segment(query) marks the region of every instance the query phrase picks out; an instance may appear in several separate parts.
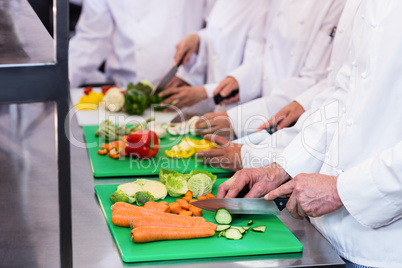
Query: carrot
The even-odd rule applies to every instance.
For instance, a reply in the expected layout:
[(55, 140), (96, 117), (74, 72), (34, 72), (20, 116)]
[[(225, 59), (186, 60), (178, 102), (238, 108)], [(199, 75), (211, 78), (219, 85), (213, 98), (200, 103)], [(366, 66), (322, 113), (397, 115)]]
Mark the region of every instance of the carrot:
[(163, 218), (159, 218), (147, 216), (140, 216), (138, 217), (133, 217), (131, 222), (130, 224), (131, 228), (136, 228), (146, 226), (158, 226), (173, 227), (190, 228), (194, 227), (201, 228), (209, 228), (215, 230), (216, 230), (217, 225), (213, 223), (209, 222), (197, 222), (185, 220), (180, 219), (180, 220)]
[(153, 201), (149, 201), (145, 203), (144, 208), (157, 211), (169, 213), (170, 211), (170, 207), (167, 205), (159, 203)]
[(179, 215), (188, 216), (192, 216), (192, 212), (187, 210), (182, 209), (179, 213)]
[(100, 155), (106, 155), (108, 153), (107, 149), (100, 149), (96, 152)]
[(209, 237), (213, 236), (216, 232), (214, 230), (207, 228), (190, 228), (170, 227), (148, 226), (146, 227), (139, 227), (132, 230), (130, 235), (132, 240), (136, 243), (143, 243), (155, 241), (168, 240), (188, 239)]
[(192, 212), (193, 216), (202, 216), (203, 214), (202, 209), (194, 206), (190, 206), (190, 209), (188, 209)]
[(190, 197), (191, 200), (193, 197), (193, 195), (191, 191), (189, 190), (185, 193), (185, 197)]
[(199, 196), (198, 195), (197, 200), (203, 200), (208, 198), (205, 196)]
[(188, 203), (192, 198), (184, 196), (182, 199), (187, 201)]
[(207, 199), (211, 199), (216, 198), (215, 195), (214, 195), (211, 193), (207, 193), (206, 196)]
[[(167, 218), (177, 219), (182, 218), (187, 219), (185, 220), (201, 221), (205, 222), (206, 220), (204, 218), (200, 217), (192, 217), (190, 218), (178, 215), (171, 214), (163, 212), (155, 211), (147, 209), (123, 202), (116, 202), (115, 204), (111, 206), (111, 208), (113, 212), (114, 213), (118, 211), (127, 211), (131, 213), (131, 215), (138, 216), (142, 215), (143, 216), (150, 216), (162, 218), (162, 217)], [(176, 203), (179, 208), (180, 210), (180, 206)], [(169, 204), (173, 204), (175, 203), (171, 203)]]
[(181, 208), (180, 204), (176, 202), (173, 202), (169, 204), (170, 209), (171, 213), (178, 214), (180, 212)]
[(168, 205), (168, 202), (166, 201), (161, 201), (158, 203)]
[(176, 202), (180, 204), (178, 205), (180, 205), (182, 209), (188, 210), (190, 208), (189, 204), (186, 200), (182, 199), (177, 199)]
[(188, 202), (191, 204), (193, 202), (198, 201), (196, 199), (192, 199)]

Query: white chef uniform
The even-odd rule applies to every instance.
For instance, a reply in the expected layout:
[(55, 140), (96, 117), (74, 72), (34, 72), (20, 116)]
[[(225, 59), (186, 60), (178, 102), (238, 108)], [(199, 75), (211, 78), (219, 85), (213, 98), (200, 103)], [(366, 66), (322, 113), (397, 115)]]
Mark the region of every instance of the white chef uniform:
[[(402, 104), (402, 80), (399, 74), (402, 64), (402, 35), (399, 31), (402, 20), (402, 2), (398, 0), (381, 1), (371, 0), (355, 0), (347, 3), (358, 8), (357, 15), (354, 17), (350, 44), (344, 47), (344, 54), (348, 56), (335, 76), (334, 85), (347, 94), (339, 97), (338, 102), (328, 103), (319, 112), (305, 120), (302, 131), (279, 156), (287, 161), (280, 165), (293, 177), (300, 173), (319, 173), (338, 176), (337, 189), (344, 206), (330, 214), (310, 220), (327, 239), (341, 256), (355, 263), (362, 265), (378, 267), (402, 267), (402, 248), (400, 240), (402, 236), (402, 139)], [(331, 125), (327, 119), (336, 119)], [(338, 59), (334, 58), (335, 66)]]
[[(330, 35), (338, 22), (346, 1), (342, 0), (321, 1), (317, 0), (273, 0), (268, 15), (268, 23), (265, 36), (266, 40), (263, 62), (263, 77), (259, 82), (257, 91), (261, 92), (263, 97), (245, 104), (240, 105), (227, 111), (237, 136), (241, 137), (253, 132), (262, 124), (274, 115), (282, 108), (307, 89), (311, 87), (327, 76), (330, 56), (333, 42)], [(247, 86), (247, 90), (256, 91)]]
[(201, 0), (194, 1), (178, 0), (161, 1), (157, 0), (119, 0), (84, 0), (81, 16), (77, 25), (76, 34), (71, 40), (69, 50), (69, 72), (70, 86), (75, 87), (85, 83), (94, 82), (87, 79), (91, 77), (96, 77), (99, 65), (106, 59), (105, 70), (107, 77), (113, 79), (119, 86), (125, 86), (129, 82), (137, 83), (142, 80), (147, 80), (154, 84), (158, 83), (172, 66), (175, 46), (183, 37), (202, 28), (204, 21), (204, 16), (208, 9), (207, 1)]
[[(248, 91), (248, 85), (257, 84), (261, 73), (261, 58), (263, 54), (264, 42), (263, 36), (266, 19), (270, 3), (270, 0), (255, 0), (251, 1), (237, 0), (217, 0), (212, 10), (208, 19), (206, 28), (199, 32), (200, 40), (199, 52), (194, 63), (188, 64), (179, 69), (177, 76), (192, 85), (204, 85), (208, 96), (211, 97), (219, 82), (227, 76), (232, 76), (239, 80), (240, 98), (243, 101), (247, 101), (260, 95), (257, 89), (255, 92)], [(256, 75), (252, 77), (243, 77), (251, 72)], [(241, 89), (245, 86), (245, 90)]]

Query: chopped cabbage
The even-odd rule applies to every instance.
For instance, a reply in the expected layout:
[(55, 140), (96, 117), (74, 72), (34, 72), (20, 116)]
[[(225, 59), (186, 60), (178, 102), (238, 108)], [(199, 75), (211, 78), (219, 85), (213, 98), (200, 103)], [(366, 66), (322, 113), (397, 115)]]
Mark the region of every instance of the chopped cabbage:
[(213, 183), (210, 177), (205, 174), (200, 173), (190, 177), (188, 184), (188, 188), (192, 193), (194, 197), (203, 196), (211, 192), (213, 185)]

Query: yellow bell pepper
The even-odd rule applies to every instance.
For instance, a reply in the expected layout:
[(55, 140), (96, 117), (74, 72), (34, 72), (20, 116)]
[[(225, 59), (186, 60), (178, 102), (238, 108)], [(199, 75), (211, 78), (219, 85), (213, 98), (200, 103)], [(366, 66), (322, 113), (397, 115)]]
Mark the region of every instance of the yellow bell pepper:
[(91, 91), (88, 95), (85, 95), (80, 98), (79, 102), (75, 106), (77, 110), (93, 110), (97, 109), (98, 105), (103, 99), (104, 95), (101, 93), (99, 93)]
[(168, 157), (175, 158), (189, 158), (196, 153), (205, 150), (213, 149), (216, 148), (220, 148), (217, 144), (207, 140), (199, 140), (188, 138), (183, 138), (179, 145), (174, 145), (170, 151), (166, 150), (165, 152)]

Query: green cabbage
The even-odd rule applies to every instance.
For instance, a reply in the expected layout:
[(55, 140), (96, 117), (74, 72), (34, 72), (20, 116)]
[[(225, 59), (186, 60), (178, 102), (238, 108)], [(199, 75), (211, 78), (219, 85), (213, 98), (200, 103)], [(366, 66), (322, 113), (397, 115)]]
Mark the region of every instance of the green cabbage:
[(208, 175), (202, 173), (198, 173), (190, 178), (188, 182), (188, 188), (192, 193), (194, 197), (203, 196), (211, 192), (213, 185), (213, 183), (211, 179)]
[(187, 181), (190, 177), (190, 175), (188, 174), (182, 174), (176, 171), (172, 170), (164, 169), (160, 169), (159, 177), (161, 182), (165, 185), (168, 177), (179, 178), (183, 179)]
[(191, 177), (198, 174), (203, 174), (207, 175), (211, 180), (213, 185), (216, 182), (217, 176), (213, 174), (206, 171), (200, 170), (194, 170), (190, 172), (189, 176)]
[(188, 185), (186, 180), (182, 178), (178, 177), (167, 176), (166, 186), (168, 194), (172, 197), (177, 197), (185, 194), (188, 190)]

